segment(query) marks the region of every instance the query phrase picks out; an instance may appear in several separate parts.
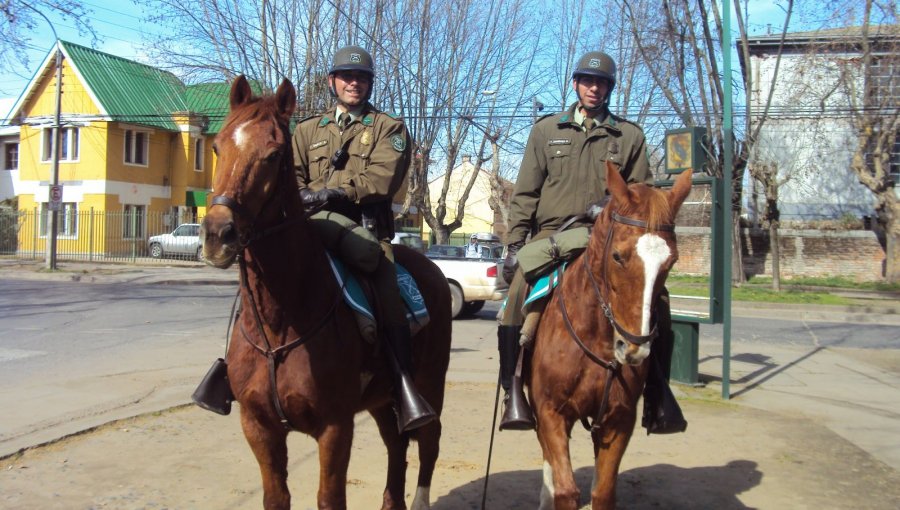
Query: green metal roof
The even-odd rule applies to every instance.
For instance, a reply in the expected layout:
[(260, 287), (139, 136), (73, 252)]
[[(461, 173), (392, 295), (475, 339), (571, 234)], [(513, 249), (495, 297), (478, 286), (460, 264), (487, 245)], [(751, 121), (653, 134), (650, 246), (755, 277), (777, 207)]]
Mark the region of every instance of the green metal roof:
[(106, 115), (118, 121), (172, 130), (178, 130), (171, 114), (189, 112), (205, 115), (210, 119), (205, 133), (217, 133), (228, 110), (230, 85), (223, 83), (217, 83), (187, 86), (171, 73), (143, 64), (64, 41), (60, 42), (71, 64), (84, 80), (86, 86), (100, 104)]

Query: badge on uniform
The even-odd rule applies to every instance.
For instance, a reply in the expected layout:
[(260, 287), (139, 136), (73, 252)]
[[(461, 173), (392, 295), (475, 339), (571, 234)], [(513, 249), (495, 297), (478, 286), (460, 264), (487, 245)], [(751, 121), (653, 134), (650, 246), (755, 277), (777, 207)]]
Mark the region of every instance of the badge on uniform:
[(370, 145), (372, 136), (370, 131), (369, 130), (365, 130), (360, 137), (360, 144), (365, 145)]
[(403, 152), (406, 147), (406, 141), (404, 137), (398, 134), (391, 137), (391, 143), (393, 148), (398, 152)]
[(323, 146), (327, 144), (327, 140), (321, 140), (321, 141), (311, 144), (308, 149), (310, 151)]

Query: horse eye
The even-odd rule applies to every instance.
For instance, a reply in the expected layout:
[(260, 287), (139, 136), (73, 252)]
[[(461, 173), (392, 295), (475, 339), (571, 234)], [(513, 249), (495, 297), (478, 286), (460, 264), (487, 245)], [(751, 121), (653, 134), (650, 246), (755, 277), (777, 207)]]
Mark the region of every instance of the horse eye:
[(612, 256), (613, 260), (618, 264), (620, 265), (624, 265), (624, 262), (621, 256), (618, 252), (614, 252)]

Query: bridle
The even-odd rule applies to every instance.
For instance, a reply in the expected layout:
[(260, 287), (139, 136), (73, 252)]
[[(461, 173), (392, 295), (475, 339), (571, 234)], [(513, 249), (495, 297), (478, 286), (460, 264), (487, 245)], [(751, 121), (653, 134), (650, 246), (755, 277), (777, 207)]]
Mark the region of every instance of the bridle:
[[(605, 368), (607, 372), (600, 408), (590, 427), (586, 419), (582, 417), (582, 424), (593, 434), (600, 434), (601, 428), (599, 424), (608, 406), (609, 395), (612, 379), (622, 365), (614, 358), (610, 361), (605, 360), (593, 353), (576, 332), (567, 312), (564, 300), (564, 294), (562, 286), (564, 270), (562, 265), (559, 270), (559, 296), (557, 302), (565, 325), (572, 339), (591, 361)], [(659, 334), (655, 323), (649, 335), (636, 335), (627, 331), (615, 320), (612, 309), (604, 298), (599, 285), (593, 275), (588, 262), (589, 254), (586, 250), (582, 258), (584, 269), (587, 274), (603, 314), (617, 332), (631, 344), (640, 346), (655, 339)], [(616, 211), (611, 211), (611, 222), (608, 229), (603, 252), (608, 258), (616, 223), (637, 227), (650, 231), (674, 232), (675, 228), (674, 224), (660, 224), (651, 229), (646, 221), (619, 215)], [(604, 288), (608, 297), (610, 291), (608, 274), (609, 260), (604, 265)]]
[[(282, 203), (281, 220), (274, 225), (257, 231), (256, 224), (257, 220), (268, 207), (277, 206), (279, 194), (274, 192), (262, 206), (259, 213), (249, 221), (250, 227), (245, 235), (239, 232), (239, 242), (240, 250), (237, 255), (240, 271), (240, 287), (235, 299), (239, 297), (241, 292), (245, 292), (248, 297), (254, 316), (257, 332), (263, 340), (264, 345), (253, 342), (245, 328), (243, 323), (240, 324), (244, 339), (255, 350), (267, 358), (267, 363), (271, 389), (271, 399), (280, 421), (286, 430), (296, 430), (290, 423), (278, 398), (276, 373), (278, 364), (283, 361), (289, 352), (315, 336), (332, 317), (342, 298), (343, 289), (339, 289), (334, 301), (327, 311), (311, 329), (294, 339), (279, 346), (273, 347), (265, 332), (257, 303), (249, 287), (247, 263), (243, 253), (251, 248), (254, 242), (285, 230), (306, 220), (320, 209), (322, 204), (307, 210), (293, 218), (289, 219)], [(248, 210), (232, 197), (220, 193), (212, 198), (211, 206), (220, 205), (231, 210), (233, 216), (252, 217)], [(290, 159), (285, 157), (285, 151), (282, 147), (278, 172), (286, 172), (290, 170)]]

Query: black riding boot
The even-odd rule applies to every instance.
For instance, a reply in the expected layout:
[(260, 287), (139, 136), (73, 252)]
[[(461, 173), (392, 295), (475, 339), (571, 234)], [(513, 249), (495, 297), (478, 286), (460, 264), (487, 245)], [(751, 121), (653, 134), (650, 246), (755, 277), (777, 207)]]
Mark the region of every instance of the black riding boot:
[(682, 432), (686, 430), (687, 424), (679, 405), (669, 386), (670, 367), (674, 343), (668, 299), (666, 292), (657, 303), (657, 326), (659, 335), (653, 342), (650, 354), (646, 361), (649, 365), (647, 379), (643, 393), (644, 399), (642, 426), (647, 429), (648, 434), (665, 434)]
[(437, 418), (435, 411), (416, 389), (411, 376), (412, 368), (411, 343), (411, 335), (408, 325), (399, 327), (387, 327), (386, 331), (388, 351), (387, 356), (394, 374), (394, 391), (395, 409), (398, 420), (398, 428), (401, 433), (407, 432), (428, 424)]
[[(525, 396), (521, 372), (524, 354), (524, 348), (520, 347), (519, 340), (521, 326), (504, 326), (500, 325), (498, 329), (498, 345), (500, 365), (500, 380), (505, 392), (504, 403), (504, 410), (499, 427), (500, 430), (532, 430), (536, 427), (533, 414)], [(516, 375), (518, 365), (519, 375)]]
[(203, 408), (222, 415), (228, 415), (231, 410), (231, 404), (234, 398), (227, 375), (227, 366), (225, 362), (222, 358), (218, 358), (207, 373), (191, 397), (194, 402), (199, 406)]

